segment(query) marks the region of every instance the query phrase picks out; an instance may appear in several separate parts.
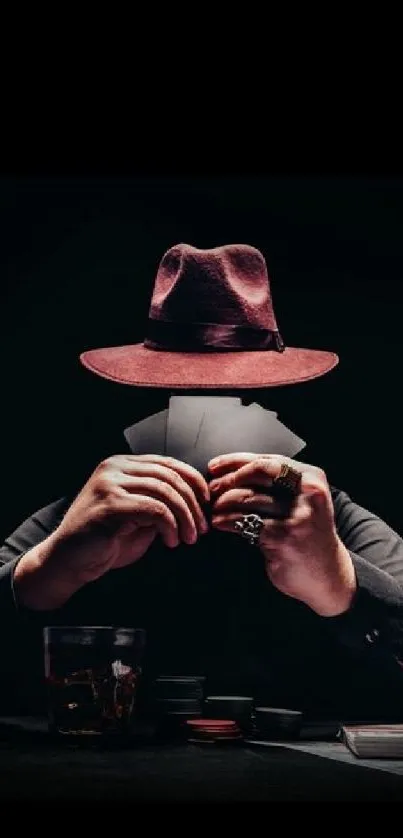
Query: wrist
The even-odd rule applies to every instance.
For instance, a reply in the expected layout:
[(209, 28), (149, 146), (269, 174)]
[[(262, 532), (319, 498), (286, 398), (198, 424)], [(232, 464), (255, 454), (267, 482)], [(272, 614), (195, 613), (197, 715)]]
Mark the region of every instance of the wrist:
[(14, 570), (13, 585), (17, 604), (33, 610), (52, 610), (61, 607), (82, 585), (69, 576), (58, 557), (62, 547), (61, 540), (57, 529), (51, 535), (22, 556)]
[(334, 617), (339, 616), (349, 611), (353, 604), (357, 594), (357, 580), (354, 566), (350, 555), (344, 544), (337, 538), (333, 560), (331, 564), (326, 586), (321, 595), (314, 604), (307, 603), (320, 617)]

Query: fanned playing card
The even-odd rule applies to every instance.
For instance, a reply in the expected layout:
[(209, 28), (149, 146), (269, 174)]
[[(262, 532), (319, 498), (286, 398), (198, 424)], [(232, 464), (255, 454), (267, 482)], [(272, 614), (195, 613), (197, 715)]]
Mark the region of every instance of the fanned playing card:
[(240, 452), (279, 454), (293, 458), (306, 446), (305, 442), (279, 421), (277, 417), (256, 403), (232, 412), (226, 412), (224, 421), (222, 415), (206, 412), (204, 416), (197, 442), (192, 455), (192, 465), (203, 473), (207, 475), (207, 466), (210, 459), (221, 454)]
[(167, 423), (167, 431), (166, 454), (184, 462), (189, 462), (198, 436), (201, 422), (206, 411), (212, 414), (217, 415), (229, 409), (236, 410), (241, 406), (241, 399), (236, 397), (178, 396), (171, 396), (169, 403), (169, 409)]
[(277, 419), (277, 413), (265, 410), (256, 403), (244, 408), (239, 398), (231, 397), (178, 396), (171, 397), (169, 409), (150, 416), (125, 429), (124, 435), (132, 453), (137, 454), (155, 454), (171, 456), (188, 463), (206, 474), (208, 461), (219, 454), (240, 451), (279, 453), (292, 458), (305, 447), (305, 443)]
[(152, 454), (165, 455), (166, 451), (166, 439), (168, 410), (164, 410), (156, 414), (154, 414), (140, 421), (125, 429), (124, 435), (133, 454)]
[[(194, 445), (198, 447), (200, 443), (203, 444), (203, 440), (208, 433), (208, 428), (212, 413), (211, 409), (207, 406), (202, 415), (197, 436)], [(222, 406), (221, 421), (224, 423), (228, 421), (231, 423), (235, 416), (234, 411), (230, 409), (232, 406), (228, 404), (227, 409), (224, 405)], [(257, 403), (252, 403), (246, 407), (240, 404), (242, 410), (248, 409), (248, 415), (252, 415), (254, 413), (261, 415), (262, 407)], [(278, 414), (272, 411), (265, 410), (265, 414), (276, 419)]]

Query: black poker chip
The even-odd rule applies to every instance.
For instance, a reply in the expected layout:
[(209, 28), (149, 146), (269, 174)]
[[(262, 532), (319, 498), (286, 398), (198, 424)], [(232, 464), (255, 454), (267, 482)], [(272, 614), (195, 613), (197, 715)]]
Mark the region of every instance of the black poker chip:
[(213, 713), (215, 717), (234, 719), (251, 715), (255, 701), (252, 697), (240, 696), (219, 696), (211, 695), (206, 697), (205, 702), (205, 709), (209, 711), (208, 714)]
[(248, 696), (226, 695), (210, 695), (206, 697), (206, 703), (213, 704), (217, 708), (217, 705), (228, 706), (232, 708), (240, 709), (251, 708), (254, 703), (253, 697)]
[(233, 720), (237, 721), (243, 731), (247, 731), (251, 727), (254, 702), (254, 698), (247, 696), (229, 696), (231, 695), (219, 696), (212, 695), (205, 698), (204, 711), (207, 717), (219, 718)]
[(303, 717), (303, 712), (296, 710), (283, 708), (263, 707), (255, 707), (254, 716), (253, 732), (255, 738), (264, 740), (289, 739), (295, 739), (299, 738)]
[(203, 682), (201, 678), (191, 677), (158, 677), (154, 683), (154, 693), (157, 699), (203, 699)]
[(190, 675), (159, 675), (156, 681), (159, 682), (168, 682), (175, 683), (179, 682), (182, 683), (192, 683), (196, 682), (202, 686), (203, 686), (206, 680), (206, 676)]
[(157, 699), (155, 703), (155, 707), (157, 715), (165, 715), (173, 713), (197, 713), (201, 712), (202, 704), (200, 700), (196, 699), (186, 699), (178, 698), (170, 699), (163, 698), (165, 699)]

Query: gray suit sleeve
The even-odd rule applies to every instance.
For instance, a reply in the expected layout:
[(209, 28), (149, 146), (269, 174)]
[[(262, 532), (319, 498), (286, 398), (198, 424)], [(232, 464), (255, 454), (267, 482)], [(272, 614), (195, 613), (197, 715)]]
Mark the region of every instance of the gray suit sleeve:
[(20, 525), (6, 540), (0, 549), (0, 626), (9, 627), (14, 622), (20, 620), (24, 613), (23, 609), (19, 609), (14, 589), (13, 581), (15, 568), (21, 557), (33, 547), (45, 539), (58, 525), (62, 519), (69, 504), (67, 499), (63, 498), (39, 510)]
[(45, 687), (43, 677), (42, 627), (53, 620), (51, 612), (36, 612), (20, 606), (15, 595), (13, 583), (14, 570), (21, 557), (33, 547), (42, 541), (57, 527), (70, 503), (67, 499), (61, 499), (37, 512), (20, 525), (6, 540), (0, 549), (0, 712), (10, 714), (43, 712), (46, 701)]
[(357, 594), (349, 611), (334, 618), (323, 618), (324, 622), (342, 644), (400, 670), (403, 678), (403, 540), (396, 532), (377, 516), (352, 501), (346, 493), (333, 489), (332, 493), (338, 534), (350, 553), (355, 569), (357, 584)]

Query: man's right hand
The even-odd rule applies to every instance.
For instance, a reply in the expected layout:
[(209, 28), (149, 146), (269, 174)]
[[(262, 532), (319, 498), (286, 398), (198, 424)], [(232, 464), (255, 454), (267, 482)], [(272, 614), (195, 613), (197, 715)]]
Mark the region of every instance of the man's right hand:
[(159, 534), (166, 547), (175, 548), (179, 543), (194, 544), (208, 526), (201, 507), (209, 500), (209, 489), (203, 476), (189, 465), (169, 457), (154, 455), (116, 455), (102, 462), (95, 470), (66, 513), (58, 528), (46, 539), (23, 556), (15, 568), (14, 584), (18, 600), (24, 605), (39, 610), (46, 610), (59, 607), (77, 590), (113, 569), (121, 568), (140, 559)]

